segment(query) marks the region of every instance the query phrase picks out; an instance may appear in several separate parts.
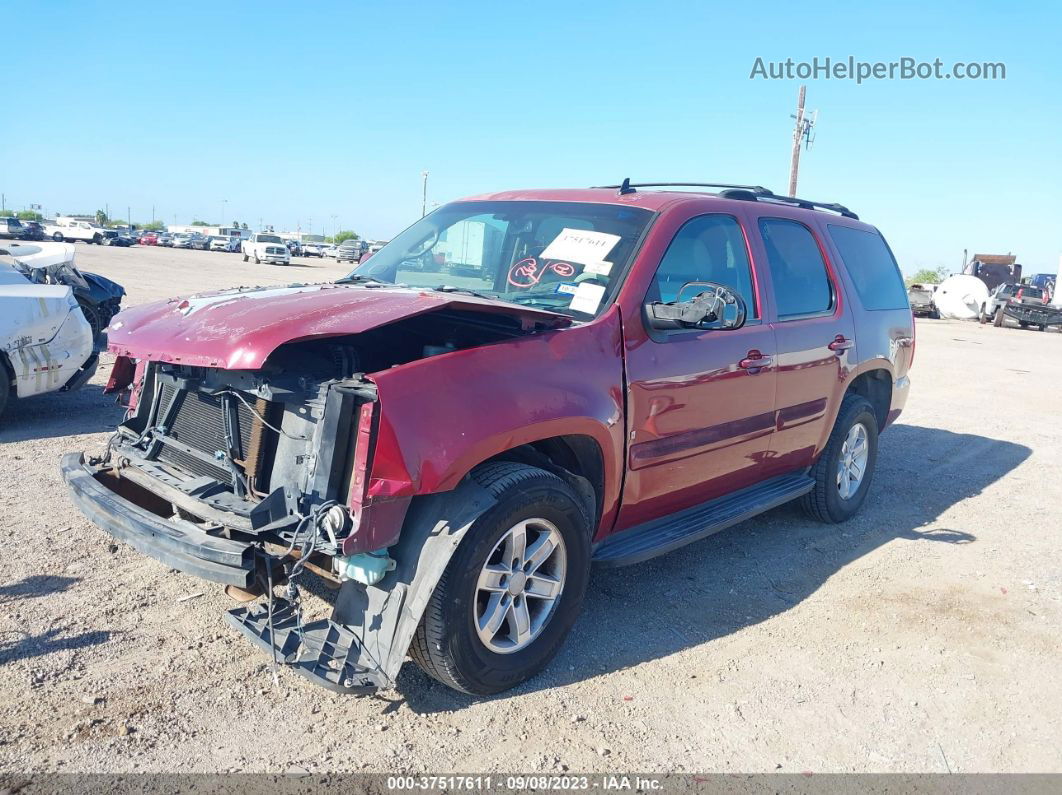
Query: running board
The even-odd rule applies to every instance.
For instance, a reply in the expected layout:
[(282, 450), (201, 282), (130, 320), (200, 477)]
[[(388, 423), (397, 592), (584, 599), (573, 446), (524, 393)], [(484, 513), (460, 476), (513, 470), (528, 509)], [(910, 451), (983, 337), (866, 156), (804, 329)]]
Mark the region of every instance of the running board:
[(680, 547), (711, 535), (808, 493), (814, 487), (814, 481), (806, 472), (780, 476), (660, 519), (630, 528), (607, 538), (595, 546), (592, 563), (605, 567), (629, 565), (670, 552)]
[(359, 639), (351, 629), (327, 619), (314, 621), (301, 625), (296, 610), (286, 599), (274, 598), (271, 633), (267, 603), (228, 610), (227, 621), (278, 662), (294, 668), (296, 672), (317, 684), (338, 693), (365, 695), (393, 685), (378, 669), (369, 654), (364, 652)]

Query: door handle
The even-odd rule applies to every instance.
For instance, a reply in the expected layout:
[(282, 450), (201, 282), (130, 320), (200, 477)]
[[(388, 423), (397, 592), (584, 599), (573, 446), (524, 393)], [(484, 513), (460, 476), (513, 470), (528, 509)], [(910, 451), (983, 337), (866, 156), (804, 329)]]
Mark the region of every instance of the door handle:
[(758, 351), (749, 351), (748, 356), (739, 362), (739, 367), (748, 371), (752, 371), (753, 375), (761, 370), (770, 367), (773, 362), (772, 357), (763, 355)]
[(842, 335), (837, 335), (834, 340), (827, 345), (827, 346), (831, 351), (839, 353), (850, 349), (854, 346), (854, 342), (846, 338)]

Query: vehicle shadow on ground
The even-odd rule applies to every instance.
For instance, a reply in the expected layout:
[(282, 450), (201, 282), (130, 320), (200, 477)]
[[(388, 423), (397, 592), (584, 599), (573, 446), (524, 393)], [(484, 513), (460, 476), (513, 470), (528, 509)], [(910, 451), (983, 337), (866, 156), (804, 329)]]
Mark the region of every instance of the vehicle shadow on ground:
[(79, 581), (80, 578), (54, 575), (32, 575), (14, 583), (0, 585), (0, 605), (6, 605), (20, 600), (38, 598), (66, 591)]
[(19, 639), (12, 641), (0, 638), (0, 667), (15, 661), (31, 659), (63, 651), (73, 651), (105, 643), (110, 639), (111, 633), (107, 631), (90, 631), (75, 635), (65, 635), (65, 628), (53, 628), (38, 634), (31, 634), (19, 632), (5, 632), (4, 635), (20, 635)]
[[(861, 514), (843, 525), (831, 526), (808, 520), (793, 503), (659, 558), (624, 569), (593, 569), (582, 615), (556, 658), (543, 673), (513, 691), (493, 697), (499, 699), (560, 686), (634, 666), (710, 642), (766, 620), (797, 605), (848, 564), (890, 542), (961, 544), (976, 543), (975, 527), (925, 528), (954, 505), (977, 495), (1018, 467), (1032, 452), (1025, 446), (983, 437), (909, 425), (895, 425), (882, 436), (874, 482)], [(414, 664), (406, 664), (399, 675), (398, 690), (412, 711), (423, 713), (460, 709), (476, 701), (428, 678)]]
[(61, 393), (55, 392), (14, 401), (8, 407), (0, 421), (0, 443), (15, 442), (109, 431), (113, 431), (124, 415), (124, 408), (116, 404), (113, 395), (103, 395), (102, 386), (89, 384), (74, 392)]

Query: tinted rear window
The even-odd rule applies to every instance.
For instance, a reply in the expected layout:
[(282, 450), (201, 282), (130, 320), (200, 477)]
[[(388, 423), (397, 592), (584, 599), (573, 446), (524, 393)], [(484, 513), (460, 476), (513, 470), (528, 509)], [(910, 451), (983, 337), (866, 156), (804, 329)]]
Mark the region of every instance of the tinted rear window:
[(779, 318), (783, 319), (829, 311), (833, 306), (833, 288), (818, 245), (809, 229), (801, 223), (784, 219), (766, 218), (760, 220), (760, 228), (768, 259)]
[(827, 229), (854, 284), (865, 310), (905, 309), (909, 306), (906, 290), (897, 264), (883, 238), (879, 233), (830, 224)]

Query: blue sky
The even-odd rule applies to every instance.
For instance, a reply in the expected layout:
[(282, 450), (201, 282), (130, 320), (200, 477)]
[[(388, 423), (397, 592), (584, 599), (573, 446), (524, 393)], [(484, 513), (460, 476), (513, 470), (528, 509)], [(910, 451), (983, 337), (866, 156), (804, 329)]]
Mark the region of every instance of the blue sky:
[(786, 190), (793, 111), (799, 80), (749, 80), (754, 59), (807, 61), (816, 56), (865, 60), (1003, 61), (1008, 75), (1003, 81), (808, 81), (808, 108), (820, 110), (816, 142), (802, 160), (799, 195), (846, 204), (885, 233), (907, 272), (919, 266), (959, 268), (963, 252), (1015, 252), (1028, 272), (1055, 271), (1062, 248), (1062, 61), (1057, 42), (1062, 16), (1058, 3), (885, 3), (536, 2), (532, 3), (179, 3), (154, 13), (152, 4), (112, 2), (13, 4), (5, 12), (6, 108), (0, 130), (0, 185), (10, 209), (38, 202), (51, 211), (90, 212), (109, 204), (112, 216), (159, 217), (168, 222), (244, 220), (319, 232), (333, 220), (366, 236), (388, 238), (420, 215), (421, 171), (429, 170), (429, 203), (505, 188), (579, 186), (633, 180), (748, 182)]

